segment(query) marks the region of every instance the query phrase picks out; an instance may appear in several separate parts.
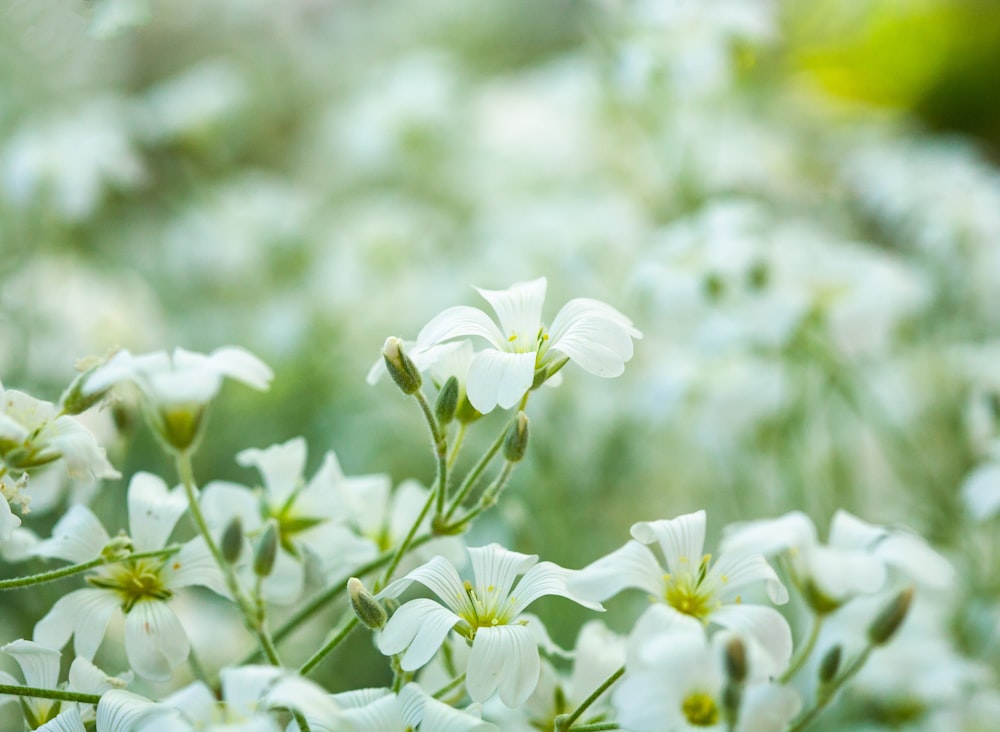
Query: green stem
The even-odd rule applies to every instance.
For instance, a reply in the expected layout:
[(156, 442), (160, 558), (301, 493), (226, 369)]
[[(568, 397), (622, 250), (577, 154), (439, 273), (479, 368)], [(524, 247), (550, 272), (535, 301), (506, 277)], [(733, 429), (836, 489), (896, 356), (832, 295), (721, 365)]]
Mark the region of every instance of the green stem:
[(100, 700), (100, 695), (95, 695), (61, 690), (47, 689), (25, 686), (0, 684), (0, 695), (11, 695), (31, 697), (96, 705)]
[(311, 732), (311, 729), (305, 716), (299, 710), (291, 710), (293, 716), (299, 728), (300, 732)]
[(465, 438), (468, 428), (468, 423), (464, 422), (461, 422), (459, 427), (450, 453), (448, 457), (447, 465), (450, 470), (453, 467)]
[(452, 691), (462, 685), (466, 679), (466, 673), (463, 672), (454, 679), (434, 692), (433, 692), (432, 697), (440, 700)]
[[(590, 694), (572, 713), (558, 716), (555, 720), (555, 732), (565, 732), (572, 728), (573, 723), (606, 691), (625, 673), (625, 667), (623, 666), (615, 671)], [(616, 729), (617, 725), (613, 727), (594, 727), (590, 726), (573, 728), (578, 730), (585, 729)]]
[(436, 516), (441, 517), (444, 511), (447, 490), (448, 474), (448, 455), (447, 434), (438, 424), (432, 409), (422, 391), (418, 390), (414, 395), (423, 413), (431, 434), (437, 465), (437, 472), (435, 484), (436, 506)]
[(829, 684), (821, 687), (818, 693), (815, 705), (789, 728), (786, 732), (800, 732), (812, 722), (833, 699), (837, 691), (861, 669), (876, 646), (870, 643), (842, 674)]
[(158, 556), (168, 556), (179, 551), (179, 547), (170, 547), (164, 549), (132, 554), (116, 559), (110, 560), (100, 557), (84, 562), (37, 574), (4, 580), (0, 580), (0, 591), (14, 589), (46, 583), (84, 572), (102, 565), (135, 559)]
[(177, 471), (184, 487), (189, 506), (190, 513), (198, 529), (223, 576), (228, 589), (241, 612), (248, 627), (257, 637), (264, 655), (272, 665), (279, 665), (273, 644), (260, 622), (254, 607), (244, 591), (230, 563), (226, 561), (212, 535), (199, 505), (195, 491), (195, 483), (190, 452), (185, 450), (175, 453)]
[(318, 664), (344, 640), (359, 622), (357, 616), (351, 616), (338, 632), (319, 650), (304, 663), (299, 669), (299, 673), (302, 677), (308, 675)]
[(502, 446), (507, 436), (508, 431), (516, 419), (516, 415), (507, 423), (493, 443), (466, 476), (450, 502), (444, 516), (447, 521), (451, 517), (467, 496), (485, 469)]
[(573, 732), (596, 732), (606, 730), (616, 730), (620, 729), (618, 723), (614, 722), (599, 722), (595, 723), (577, 726), (570, 728)]
[(818, 639), (825, 615), (816, 614), (813, 619), (809, 634), (804, 645), (799, 648), (795, 657), (783, 674), (779, 677), (779, 682), (783, 684), (788, 682), (793, 676), (802, 666), (811, 654)]
[(495, 504), (500, 493), (509, 481), (514, 468), (517, 463), (507, 461), (497, 478), (487, 487), (476, 506), (458, 519), (450, 526), (445, 528), (457, 527), (470, 522)]
[(431, 506), (435, 500), (435, 493), (432, 491), (429, 495), (420, 513), (411, 526), (403, 540), (396, 549), (395, 554), (380, 581), (376, 584), (375, 589), (377, 592), (384, 588), (391, 578), (392, 575), (405, 555), (408, 551), (417, 531), (429, 512)]

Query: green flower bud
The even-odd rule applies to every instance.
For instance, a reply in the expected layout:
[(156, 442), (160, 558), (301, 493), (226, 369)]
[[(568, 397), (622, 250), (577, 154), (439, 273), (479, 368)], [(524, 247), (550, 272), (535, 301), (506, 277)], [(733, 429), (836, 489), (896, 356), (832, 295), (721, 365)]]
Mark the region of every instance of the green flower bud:
[(272, 519), (266, 523), (263, 531), (257, 541), (253, 561), (253, 572), (260, 577), (270, 576), (274, 566), (279, 540), (277, 523)]
[(391, 336), (384, 343), (382, 353), (389, 374), (405, 395), (411, 395), (421, 388), (422, 378), (414, 363), (404, 352), (401, 339)]
[(459, 399), (459, 390), (458, 381), (455, 376), (450, 376), (441, 388), (436, 399), (435, 410), (435, 417), (439, 426), (443, 427), (449, 424), (455, 417)]
[(818, 677), (820, 684), (825, 685), (832, 683), (835, 679), (840, 669), (842, 657), (842, 646), (838, 643), (828, 650), (821, 660), (818, 671)]
[(908, 587), (896, 595), (882, 610), (868, 628), (868, 640), (875, 645), (885, 645), (898, 630), (908, 613), (914, 594), (914, 587)]
[(747, 658), (745, 645), (741, 639), (737, 636), (733, 636), (725, 643), (725, 666), (727, 675), (730, 680), (736, 684), (740, 684), (744, 682), (747, 676)]
[(60, 405), (63, 412), (69, 415), (79, 415), (102, 400), (110, 390), (110, 386), (104, 389), (88, 394), (83, 393), (87, 380), (96, 369), (104, 361), (100, 361), (76, 376), (60, 398)]
[(526, 449), (528, 441), (528, 419), (526, 415), (523, 411), (519, 411), (515, 423), (508, 432), (504, 445), (504, 455), (506, 460), (510, 462), (518, 462), (523, 459)]
[(387, 622), (388, 615), (385, 609), (374, 596), (364, 586), (358, 578), (353, 577), (348, 580), (347, 588), (354, 612), (362, 623), (371, 630), (381, 630)]
[(220, 548), (223, 556), (228, 563), (235, 564), (238, 560), (242, 552), (243, 546), (243, 532), (241, 518), (238, 515), (233, 517), (226, 527), (222, 535)]

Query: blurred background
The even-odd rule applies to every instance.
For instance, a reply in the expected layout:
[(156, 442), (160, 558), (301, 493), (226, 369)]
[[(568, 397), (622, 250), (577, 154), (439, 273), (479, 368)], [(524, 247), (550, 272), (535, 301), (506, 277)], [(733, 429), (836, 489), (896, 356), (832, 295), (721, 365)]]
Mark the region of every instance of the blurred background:
[[(547, 319), (571, 296), (599, 297), (628, 314), (645, 335), (623, 378), (608, 383), (568, 366), (563, 386), (533, 396), (531, 446), (501, 505), (473, 535), (576, 568), (624, 543), (631, 523), (707, 508), (711, 546), (725, 523), (804, 509), (823, 531), (835, 509), (922, 532), (959, 567), (959, 586), (935, 605), (941, 660), (927, 672), (953, 671), (949, 695), (918, 696), (915, 684), (860, 699), (840, 719), (851, 729), (859, 708), (876, 728), (941, 724), (938, 714), (995, 692), (1000, 655), (1000, 531), (962, 497), (969, 476), (992, 466), (1000, 399), (1000, 173), (1000, 4), (986, 0), (712, 0), (507, 2), (266, 0), (0, 0), (0, 379), (54, 401), (74, 374), (74, 360), (119, 346), (141, 352), (180, 345), (198, 351), (238, 343), (260, 355), (277, 373), (265, 395), (225, 387), (195, 465), (200, 479), (258, 480), (233, 460), (238, 450), (306, 436), (312, 469), (333, 448), (348, 474), (378, 472), (430, 481), (434, 468), (419, 412), (387, 382), (368, 388), (363, 379), (388, 334), (411, 339), (434, 314), (453, 304), (484, 305), (470, 285), (495, 289), (547, 275)], [(123, 408), (99, 416), (114, 464), (126, 475), (145, 469), (173, 476), (140, 418)], [(586, 614), (557, 601), (541, 608), (557, 641), (569, 645)], [(473, 429), (463, 453), (469, 464), (503, 423), (493, 414)], [(119, 512), (125, 482), (106, 486), (94, 500)], [(28, 626), (40, 608), (20, 607), (10, 612)], [(609, 618), (625, 631), (629, 613)]]

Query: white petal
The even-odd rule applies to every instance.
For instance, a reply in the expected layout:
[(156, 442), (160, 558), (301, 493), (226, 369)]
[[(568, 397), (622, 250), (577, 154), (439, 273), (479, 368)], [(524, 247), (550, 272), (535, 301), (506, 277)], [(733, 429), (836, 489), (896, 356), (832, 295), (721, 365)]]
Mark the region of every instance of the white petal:
[(486, 313), (479, 309), (467, 306), (457, 306), (446, 309), (427, 323), (417, 336), (417, 348), (426, 348), (446, 340), (467, 336), (477, 336), (483, 338), (496, 348), (502, 348), (505, 341), (505, 337)]
[(236, 460), (239, 465), (246, 467), (255, 467), (261, 474), (269, 500), (276, 505), (283, 505), (299, 485), (306, 465), (307, 448), (305, 438), (297, 437), (283, 443), (270, 446), (264, 449), (253, 448), (244, 450), (237, 454)]
[(724, 529), (720, 550), (723, 554), (730, 552), (753, 554), (773, 555), (794, 547), (803, 547), (816, 544), (817, 540), (815, 525), (807, 515), (799, 511), (793, 511), (778, 518), (732, 524)]
[(787, 729), (791, 721), (800, 711), (802, 704), (799, 695), (791, 688), (774, 684), (758, 684), (747, 687), (736, 732), (781, 732)]
[(730, 629), (745, 633), (755, 639), (766, 651), (774, 664), (769, 673), (775, 675), (787, 668), (793, 648), (793, 641), (790, 626), (783, 616), (773, 608), (755, 605), (740, 605), (733, 604), (720, 607), (709, 616), (709, 621)]
[(21, 669), (26, 685), (40, 688), (53, 689), (57, 688), (61, 654), (58, 650), (31, 641), (20, 639), (4, 645), (0, 650), (9, 655), (17, 662)]
[(414, 581), (418, 582), (430, 589), (449, 607), (457, 612), (470, 607), (464, 584), (452, 564), (440, 556), (435, 556), (423, 565), (414, 569), (403, 578), (392, 583), (378, 596), (383, 597), (395, 597), (402, 593)]
[(961, 488), (962, 497), (968, 511), (977, 522), (984, 522), (1000, 512), (1000, 463), (987, 463), (976, 468), (965, 479)]
[(129, 681), (132, 674), (127, 672), (124, 678), (110, 676), (103, 671), (89, 660), (81, 656), (76, 656), (71, 664), (68, 675), (68, 688), (73, 691), (99, 695), (113, 688), (121, 688)]
[(222, 574), (202, 536), (197, 536), (181, 547), (179, 551), (169, 559), (164, 569), (164, 583), (167, 588), (173, 590), (194, 585), (204, 586), (224, 597), (229, 597), (229, 592)]
[(897, 568), (915, 580), (932, 587), (943, 589), (951, 586), (955, 578), (955, 570), (951, 563), (943, 556), (936, 551), (921, 537), (899, 531), (895, 531), (877, 544), (874, 550), (875, 556), (890, 566)]
[(296, 602), (302, 594), (305, 582), (305, 569), (301, 560), (297, 559), (283, 549), (279, 547), (272, 573), (263, 580), (261, 589), (266, 600), (281, 605), (286, 605)]
[(154, 600), (139, 601), (126, 616), (124, 640), (126, 652), (130, 666), (140, 675), (153, 680), (167, 680), (171, 678), (174, 669), (186, 660), (189, 654), (189, 643), (187, 635), (176, 616), (166, 603)]
[(305, 716), (311, 728), (317, 732), (324, 730), (338, 731), (342, 729), (343, 712), (333, 697), (317, 684), (298, 676), (286, 675), (267, 693), (264, 702), (270, 708), (280, 707), (298, 710)]
[(524, 573), (538, 561), (537, 555), (528, 555), (510, 551), (495, 543), (481, 547), (469, 547), (468, 552), (471, 560), (475, 581), (475, 588), (480, 600), (490, 609), (496, 609), (499, 604), (505, 604), (517, 576)]
[(509, 707), (517, 707), (524, 703), (534, 690), (538, 682), (540, 670), (540, 659), (530, 631), (526, 627), (517, 624), (478, 628), (474, 639), (467, 670), (467, 688), (472, 699), (478, 702), (485, 702), (498, 688), (501, 701)]
[(571, 575), (567, 582), (569, 590), (577, 597), (593, 601), (603, 601), (617, 594), (627, 588), (639, 588), (658, 598), (662, 598), (664, 591), (663, 570), (653, 553), (647, 546), (635, 541), (629, 541), (624, 546)]
[(66, 710), (61, 712), (56, 718), (36, 728), (36, 732), (86, 732), (86, 731), (77, 706), (71, 705)]
[(536, 356), (535, 352), (519, 353), (509, 353), (488, 349), (476, 353), (470, 365), (466, 388), (468, 401), (480, 412), (486, 414), (499, 404), (501, 408), (508, 409), (518, 402), (531, 387), (534, 379), (534, 371)]
[(403, 716), (400, 700), (394, 695), (390, 694), (371, 700), (366, 704), (348, 709), (343, 714), (344, 719), (348, 721), (351, 729), (360, 732), (399, 732), (408, 728), (415, 729), (417, 725), (407, 723)]
[(164, 547), (178, 520), (187, 508), (187, 500), (181, 485), (169, 492), (164, 481), (152, 473), (140, 472), (133, 475), (128, 488), (128, 510), (131, 535), (136, 551), (147, 551), (159, 549)]
[(868, 551), (838, 549), (821, 545), (817, 545), (802, 554), (809, 577), (822, 592), (830, 598), (837, 600), (847, 600), (855, 595), (875, 592), (881, 588), (885, 582), (887, 575), (884, 563)]
[(239, 516), (244, 533), (248, 534), (258, 531), (262, 526), (260, 498), (247, 487), (240, 484), (227, 481), (212, 481), (203, 488), (198, 500), (206, 521), (210, 527), (221, 532), (235, 516)]
[(263, 391), (268, 389), (273, 376), (272, 370), (260, 359), (248, 351), (240, 347), (232, 346), (226, 346), (217, 349), (210, 354), (208, 360), (211, 366), (217, 373), (237, 380), (255, 389)]
[(476, 288), (480, 295), (487, 300), (497, 315), (501, 331), (506, 338), (515, 333), (522, 338), (534, 339), (541, 325), (543, 303), (545, 298), (547, 283), (546, 278), (542, 277), (532, 281), (517, 283), (505, 290), (489, 290)]
[(53, 527), (51, 537), (36, 544), (31, 551), (32, 555), (61, 559), (74, 563), (86, 562), (99, 556), (110, 538), (97, 516), (88, 508), (82, 505), (74, 505), (67, 512)]
[(758, 582), (763, 582), (769, 598), (776, 604), (785, 604), (789, 598), (787, 590), (772, 567), (767, 562), (762, 555), (738, 555), (730, 552), (722, 554), (709, 572), (706, 582), (711, 586), (717, 586), (728, 599), (734, 597), (738, 590)]
[(279, 667), (258, 665), (224, 668), (220, 672), (223, 695), (227, 705), (237, 716), (250, 717), (257, 709), (266, 692), (273, 686), (276, 680), (287, 673)]
[(21, 525), (21, 519), (12, 512), (6, 499), (0, 496), (0, 543), (9, 541), (15, 529)]
[(89, 659), (93, 658), (104, 637), (111, 616), (120, 606), (120, 601), (113, 592), (97, 589), (82, 589), (70, 593), (59, 599), (46, 615), (35, 626), (32, 637), (38, 642), (49, 647), (58, 649), (65, 645), (70, 636), (74, 635), (74, 647), (76, 654)]
[(409, 672), (426, 664), (436, 653), (452, 628), (462, 620), (458, 615), (429, 599), (417, 599), (403, 604), (390, 618), (378, 640), (378, 645), (381, 652), (387, 655), (397, 654), (405, 650), (400, 667)]
[(213, 692), (204, 682), (195, 681), (163, 698), (162, 705), (172, 707), (182, 713), (185, 718), (196, 724), (211, 724), (217, 716), (218, 702)]
[(579, 298), (570, 301), (562, 308), (553, 323), (550, 333), (549, 348), (563, 353), (589, 372), (599, 376), (610, 377), (620, 375), (624, 369), (624, 363), (630, 360), (633, 354), (632, 338), (642, 338), (640, 332), (632, 326), (631, 321), (612, 307), (601, 302), (584, 298)]
[[(420, 729), (429, 732), (484, 732), (497, 729), (494, 725), (483, 721), (477, 716), (458, 710), (431, 697), (416, 684), (410, 682), (399, 692), (399, 701), (403, 711), (403, 723), (414, 729), (419, 725)], [(396, 732), (398, 726), (390, 732)]]
[(166, 708), (134, 693), (123, 690), (111, 690), (102, 695), (97, 707), (97, 729), (101, 732), (134, 732), (142, 728), (141, 723), (152, 716), (167, 713)]
[(511, 608), (509, 612), (513, 616), (519, 615), (527, 606), (542, 596), (553, 595), (564, 597), (592, 610), (603, 611), (603, 607), (597, 602), (593, 602), (572, 592), (567, 585), (567, 580), (574, 573), (551, 562), (542, 562), (529, 569), (518, 584), (511, 598)]
[(672, 574), (697, 573), (702, 557), (706, 524), (706, 514), (704, 509), (690, 514), (679, 516), (674, 519), (635, 523), (631, 528), (633, 538), (645, 544), (657, 541), (662, 549), (668, 571)]

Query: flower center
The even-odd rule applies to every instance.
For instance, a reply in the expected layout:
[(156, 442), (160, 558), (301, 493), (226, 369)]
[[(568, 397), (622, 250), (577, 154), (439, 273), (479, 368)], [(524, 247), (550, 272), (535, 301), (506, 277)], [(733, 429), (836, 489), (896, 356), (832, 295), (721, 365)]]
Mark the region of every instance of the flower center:
[(707, 555), (702, 560), (696, 574), (689, 572), (663, 575), (666, 585), (664, 596), (665, 602), (681, 613), (703, 620), (720, 604), (713, 600), (713, 594), (711, 588), (703, 586), (711, 556)]
[(465, 597), (461, 603), (462, 611), (458, 614), (474, 629), (482, 627), (491, 627), (509, 624), (511, 617), (511, 609), (514, 603), (514, 597), (502, 598), (492, 584), (485, 589), (485, 597), (480, 597), (470, 581), (464, 581)]
[(88, 583), (96, 587), (116, 592), (121, 599), (123, 612), (128, 613), (136, 603), (142, 600), (157, 600), (164, 601), (172, 598), (173, 592), (166, 588), (162, 572), (166, 561), (158, 558), (142, 558), (144, 559), (129, 560), (101, 568), (96, 575), (87, 578)]
[(524, 353), (537, 352), (541, 356), (544, 352), (544, 348), (550, 336), (543, 325), (538, 328), (537, 333), (532, 337), (517, 331), (512, 331), (507, 340), (510, 345), (509, 348), (511, 352), (518, 353)]
[(718, 708), (712, 696), (701, 692), (695, 692), (688, 695), (682, 702), (682, 711), (689, 724), (696, 726), (712, 726), (718, 723), (720, 717)]

